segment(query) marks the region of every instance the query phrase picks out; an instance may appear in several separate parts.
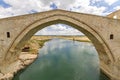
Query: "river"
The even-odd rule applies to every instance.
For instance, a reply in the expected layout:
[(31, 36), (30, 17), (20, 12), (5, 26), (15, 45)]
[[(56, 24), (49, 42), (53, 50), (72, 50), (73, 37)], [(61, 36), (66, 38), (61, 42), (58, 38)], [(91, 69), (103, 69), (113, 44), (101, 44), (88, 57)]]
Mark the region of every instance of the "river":
[(83, 42), (73, 41), (69, 40), (59, 39), (55, 38), (57, 39), (53, 39), (45, 43), (45, 44), (39, 51), (39, 55), (35, 62), (33, 63), (25, 69), (20, 71), (21, 72), (17, 73), (13, 80), (109, 80), (103, 75), (104, 76), (100, 76), (99, 60), (97, 51), (96, 51), (94, 47), (91, 43)]

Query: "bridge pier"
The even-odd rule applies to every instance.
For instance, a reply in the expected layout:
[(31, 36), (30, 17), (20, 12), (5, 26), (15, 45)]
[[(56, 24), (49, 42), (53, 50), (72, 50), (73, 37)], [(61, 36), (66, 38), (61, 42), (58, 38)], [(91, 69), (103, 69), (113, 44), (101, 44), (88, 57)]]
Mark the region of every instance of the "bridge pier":
[(120, 62), (116, 61), (118, 62), (113, 63), (112, 69), (111, 70), (113, 71), (111, 72), (113, 76), (112, 75), (111, 80), (120, 80)]
[(100, 66), (101, 72), (105, 74), (109, 79), (107, 80), (120, 80), (120, 61), (112, 62), (107, 63), (107, 61), (105, 64), (104, 60), (100, 60)]

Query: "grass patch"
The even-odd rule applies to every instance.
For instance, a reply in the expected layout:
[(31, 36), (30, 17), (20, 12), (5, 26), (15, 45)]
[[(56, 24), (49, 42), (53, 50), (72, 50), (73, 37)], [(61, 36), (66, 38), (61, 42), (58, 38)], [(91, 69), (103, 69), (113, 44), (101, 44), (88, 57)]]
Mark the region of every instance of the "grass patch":
[[(24, 49), (23, 52), (29, 52), (31, 54), (38, 54), (38, 50), (43, 47), (45, 42), (49, 41), (51, 39), (40, 40), (32, 39), (28, 41), (25, 45), (23, 49)], [(27, 50), (24, 48), (29, 47), (29, 51), (27, 48)]]

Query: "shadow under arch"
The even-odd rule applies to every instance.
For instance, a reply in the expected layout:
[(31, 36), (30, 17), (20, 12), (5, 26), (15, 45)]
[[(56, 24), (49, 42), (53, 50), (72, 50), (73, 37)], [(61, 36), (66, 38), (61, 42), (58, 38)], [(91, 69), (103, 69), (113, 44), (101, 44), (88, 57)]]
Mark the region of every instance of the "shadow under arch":
[[(104, 40), (99, 33), (98, 33), (91, 27), (84, 22), (78, 20), (69, 16), (61, 15), (52, 15), (54, 16), (49, 16), (36, 21), (35, 21), (27, 26), (26, 27), (15, 39), (12, 44), (8, 52), (11, 50), (13, 50), (18, 51), (16, 52), (15, 53), (19, 52), (20, 49), (21, 51), (21, 48), (27, 40), (28, 40), (38, 31), (50, 25), (60, 23), (68, 25), (82, 32), (83, 33), (91, 40), (95, 47), (97, 51), (99, 56), (100, 62), (100, 66), (103, 72), (109, 76), (111, 75), (110, 70), (109, 72), (109, 67), (107, 65), (107, 64), (109, 65), (111, 61), (112, 63), (114, 60), (114, 58), (110, 51), (108, 46), (106, 42)], [(104, 66), (108, 68), (106, 68), (105, 68), (102, 66), (101, 65), (106, 65)]]

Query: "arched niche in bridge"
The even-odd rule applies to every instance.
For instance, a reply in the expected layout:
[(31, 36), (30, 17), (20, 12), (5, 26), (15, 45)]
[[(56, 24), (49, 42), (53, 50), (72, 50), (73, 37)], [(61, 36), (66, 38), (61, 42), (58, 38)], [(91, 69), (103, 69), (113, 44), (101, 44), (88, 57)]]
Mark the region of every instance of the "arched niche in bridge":
[[(114, 59), (107, 44), (99, 33), (98, 33), (90, 26), (84, 22), (82, 22), (74, 18), (62, 15), (53, 15), (55, 16), (48, 17), (35, 21), (27, 26), (26, 27), (16, 38), (12, 44), (10, 49), (8, 49), (12, 51), (13, 50), (17, 51), (15, 50), (20, 50), (24, 44), (24, 42), (25, 42), (31, 38), (35, 33), (44, 28), (53, 24), (57, 24), (60, 23), (68, 25), (82, 32), (83, 33), (91, 40), (95, 47), (98, 53), (100, 61), (100, 65), (104, 65), (102, 64), (106, 65), (110, 64), (113, 60), (114, 62)], [(102, 66), (101, 68), (105, 73), (109, 74), (110, 73), (105, 70), (104, 69)]]

